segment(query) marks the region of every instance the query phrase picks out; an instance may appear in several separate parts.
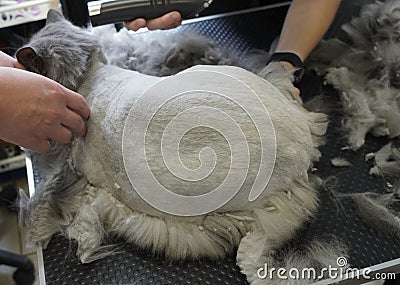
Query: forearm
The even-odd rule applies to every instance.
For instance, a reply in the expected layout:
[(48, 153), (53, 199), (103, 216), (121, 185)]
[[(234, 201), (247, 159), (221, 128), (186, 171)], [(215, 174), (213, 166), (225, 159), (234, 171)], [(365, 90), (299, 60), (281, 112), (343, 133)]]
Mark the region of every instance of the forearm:
[(340, 3), (340, 0), (293, 0), (288, 12), (286, 18), (281, 34), (279, 42), (277, 47), (276, 52), (291, 52), (295, 53), (303, 60), (308, 56), (321, 39), (329, 27), (333, 20)]

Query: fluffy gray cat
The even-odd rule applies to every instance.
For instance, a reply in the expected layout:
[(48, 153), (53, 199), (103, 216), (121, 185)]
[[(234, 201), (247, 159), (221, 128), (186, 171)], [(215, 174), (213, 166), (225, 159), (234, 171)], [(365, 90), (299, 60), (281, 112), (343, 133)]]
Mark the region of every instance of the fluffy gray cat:
[[(88, 131), (86, 138), (76, 138), (68, 145), (54, 145), (48, 154), (29, 153), (41, 179), (33, 196), (25, 202), (25, 218), (31, 242), (44, 245), (56, 232), (78, 242), (78, 254), (82, 262), (90, 262), (110, 253), (113, 249), (106, 243), (112, 238), (118, 238), (162, 254), (173, 260), (202, 257), (221, 258), (238, 248), (237, 263), (250, 282), (257, 284), (261, 282), (256, 273), (258, 268), (273, 261), (272, 252), (290, 239), (303, 222), (311, 217), (317, 206), (316, 189), (310, 184), (307, 171), (320, 154), (317, 147), (326, 131), (327, 118), (324, 114), (307, 112), (295, 94), (287, 72), (278, 64), (271, 64), (260, 72), (265, 79), (241, 68), (229, 66), (195, 66), (173, 76), (161, 78), (108, 65), (97, 38), (89, 31), (74, 26), (55, 11), (49, 11), (46, 26), (33, 37), (28, 45), (18, 51), (17, 58), (28, 70), (42, 74), (83, 95), (91, 108), (91, 116), (87, 124)], [(217, 187), (229, 180), (236, 189), (234, 195), (229, 196), (234, 189)], [(226, 200), (217, 207), (211, 207), (219, 198), (227, 196)], [(170, 197), (175, 197), (192, 203), (175, 203)], [(196, 116), (185, 120), (188, 111), (193, 111)], [(161, 184), (167, 192), (154, 191)], [(152, 175), (144, 176), (149, 168)], [(200, 180), (197, 172), (203, 173)], [(222, 192), (215, 196), (216, 189)], [(181, 117), (177, 125), (172, 124)], [(230, 125), (237, 129), (230, 131)]]

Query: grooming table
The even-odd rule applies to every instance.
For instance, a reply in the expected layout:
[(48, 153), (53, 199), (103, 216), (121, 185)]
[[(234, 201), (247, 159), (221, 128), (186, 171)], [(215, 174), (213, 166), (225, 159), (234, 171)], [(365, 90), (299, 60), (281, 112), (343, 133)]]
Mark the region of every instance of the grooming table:
[[(234, 255), (218, 261), (212, 261), (205, 259), (175, 263), (153, 256), (150, 252), (138, 249), (132, 245), (122, 243), (115, 254), (89, 264), (81, 264), (75, 255), (76, 244), (60, 236), (54, 236), (45, 250), (39, 249), (40, 284), (66, 284), (70, 285), (85, 284), (196, 284), (228, 284), (247, 284), (245, 276), (241, 274), (236, 264)], [(300, 249), (309, 241), (317, 237), (322, 239), (335, 236), (349, 246), (349, 261), (352, 268), (364, 268), (369, 267), (374, 271), (400, 272), (400, 242), (374, 232), (356, 216), (351, 200), (341, 199), (337, 205), (331, 191), (321, 191), (320, 196), (320, 204), (318, 212), (313, 220), (309, 221), (294, 240), (288, 247), (296, 247)], [(241, 52), (254, 48), (268, 49), (271, 43), (279, 34), (288, 5), (284, 3), (256, 9), (197, 19), (183, 25), (180, 29), (195, 30), (212, 38), (222, 46), (227, 46)], [(315, 165), (317, 169), (316, 174), (323, 178), (336, 176), (334, 188), (339, 192), (345, 193), (370, 191), (372, 192), (387, 193), (387, 182), (393, 183), (393, 181), (371, 176), (367, 173), (372, 164), (364, 161), (365, 154), (379, 150), (389, 140), (368, 137), (366, 145), (356, 152), (341, 150), (346, 144), (343, 133), (340, 129), (340, 117), (333, 114), (326, 138), (326, 145), (321, 147), (322, 155), (321, 161)], [(309, 97), (317, 95), (323, 91), (328, 98), (335, 100), (335, 91), (323, 85), (322, 80), (311, 72), (306, 72), (301, 92)], [(340, 156), (347, 159), (354, 165), (350, 167), (336, 168), (331, 166), (330, 159)], [(34, 177), (41, 173), (34, 173), (28, 160), (28, 173), (30, 181), (30, 191), (34, 191)], [(341, 282), (362, 283), (358, 280), (345, 280)], [(321, 280), (320, 284), (329, 283)]]

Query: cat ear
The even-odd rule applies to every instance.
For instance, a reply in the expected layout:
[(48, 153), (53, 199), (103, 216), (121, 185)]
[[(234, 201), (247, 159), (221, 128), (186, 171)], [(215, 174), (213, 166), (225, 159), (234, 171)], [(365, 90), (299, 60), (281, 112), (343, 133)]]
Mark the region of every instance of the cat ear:
[(24, 47), (22, 48), (21, 48), (17, 51), (16, 56), (17, 60), (26, 67), (26, 69), (30, 71), (41, 72), (43, 68), (43, 63), (42, 59), (38, 56), (35, 50), (31, 47)]
[(66, 20), (65, 19), (63, 15), (62, 15), (57, 11), (53, 9), (50, 9), (47, 14), (46, 25), (50, 23), (54, 23), (62, 21)]

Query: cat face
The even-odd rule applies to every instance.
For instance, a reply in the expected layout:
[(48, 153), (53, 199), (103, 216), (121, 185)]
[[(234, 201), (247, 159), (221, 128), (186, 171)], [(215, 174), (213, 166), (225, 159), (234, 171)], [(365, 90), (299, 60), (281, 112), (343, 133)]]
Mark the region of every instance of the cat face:
[(78, 88), (90, 66), (93, 55), (100, 53), (100, 47), (95, 37), (87, 30), (74, 26), (55, 10), (49, 10), (47, 17), (46, 26), (32, 37), (29, 43), (24, 47), (18, 50), (16, 54), (17, 59), (21, 63), (30, 71), (43, 75), (52, 79), (73, 90)]

